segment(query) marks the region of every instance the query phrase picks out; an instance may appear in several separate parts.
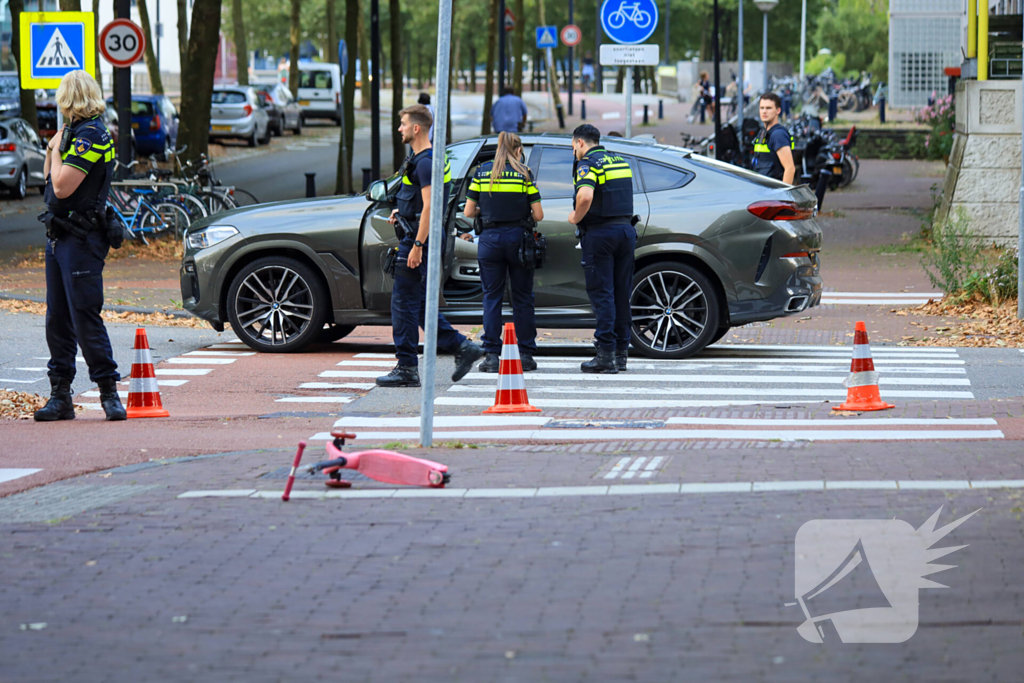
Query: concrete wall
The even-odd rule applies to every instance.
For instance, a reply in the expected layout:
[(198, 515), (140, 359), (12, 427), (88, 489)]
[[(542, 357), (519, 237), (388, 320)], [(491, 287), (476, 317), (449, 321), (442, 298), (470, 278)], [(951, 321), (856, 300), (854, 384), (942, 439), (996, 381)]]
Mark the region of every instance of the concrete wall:
[(973, 229), (986, 239), (1002, 244), (1015, 244), (1017, 240), (1022, 157), (1022, 118), (1024, 114), (1024, 87), (1020, 81), (962, 81), (958, 84), (956, 100), (956, 135), (943, 186), (942, 200), (936, 219), (942, 222), (961, 207), (965, 210)]

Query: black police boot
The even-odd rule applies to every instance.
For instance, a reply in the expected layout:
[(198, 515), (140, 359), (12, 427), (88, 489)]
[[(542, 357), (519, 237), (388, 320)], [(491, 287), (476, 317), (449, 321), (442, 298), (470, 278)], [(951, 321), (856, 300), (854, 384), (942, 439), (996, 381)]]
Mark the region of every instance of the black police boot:
[(118, 395), (116, 381), (112, 379), (109, 379), (98, 382), (101, 404), (106, 416), (106, 421), (121, 421), (127, 419), (126, 411)]
[(478, 368), (478, 372), (491, 373), (497, 373), (500, 368), (500, 356), (496, 353), (487, 353), (486, 358), (480, 365)]
[(61, 378), (51, 378), (51, 396), (44, 407), (36, 411), (33, 416), (34, 420), (43, 422), (75, 419), (75, 410), (72, 398), (71, 381)]
[(581, 371), (585, 373), (617, 374), (618, 370), (616, 364), (614, 351), (610, 350), (598, 349), (595, 358), (581, 364)]
[(473, 366), (485, 353), (482, 347), (466, 339), (455, 353), (455, 370), (451, 376), (452, 382), (458, 382), (471, 370)]
[(615, 350), (615, 363), (618, 371), (623, 372), (627, 371), (628, 351), (621, 351)]
[(388, 375), (376, 378), (376, 382), (377, 386), (386, 387), (421, 387), (417, 368), (414, 366), (409, 366), (397, 365)]
[(522, 367), (524, 372), (528, 372), (536, 370), (538, 366), (533, 356), (529, 354), (523, 353), (521, 356), (521, 361)]

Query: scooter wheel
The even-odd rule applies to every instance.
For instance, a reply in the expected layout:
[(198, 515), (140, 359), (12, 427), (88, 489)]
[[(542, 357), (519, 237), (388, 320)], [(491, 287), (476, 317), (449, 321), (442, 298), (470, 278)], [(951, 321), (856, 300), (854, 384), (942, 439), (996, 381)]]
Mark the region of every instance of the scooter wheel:
[(350, 481), (340, 479), (336, 480), (332, 479), (325, 482), (325, 486), (329, 488), (336, 489), (351, 488), (352, 485)]

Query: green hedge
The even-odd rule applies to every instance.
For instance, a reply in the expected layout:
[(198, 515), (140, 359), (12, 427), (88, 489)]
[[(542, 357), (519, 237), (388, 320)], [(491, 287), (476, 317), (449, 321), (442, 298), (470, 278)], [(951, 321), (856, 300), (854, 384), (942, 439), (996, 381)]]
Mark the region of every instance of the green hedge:
[[(852, 152), (862, 159), (928, 159), (928, 151), (925, 143), (929, 134), (927, 130), (883, 128), (867, 129), (858, 127), (858, 136)], [(833, 130), (841, 137), (845, 137), (849, 130), (848, 126), (834, 126)]]

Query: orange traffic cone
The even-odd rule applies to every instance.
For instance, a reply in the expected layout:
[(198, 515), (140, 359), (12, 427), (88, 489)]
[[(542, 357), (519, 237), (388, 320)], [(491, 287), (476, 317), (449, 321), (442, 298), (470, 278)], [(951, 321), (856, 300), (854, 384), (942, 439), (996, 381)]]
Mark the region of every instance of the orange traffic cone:
[(860, 321), (855, 324), (854, 348), (850, 375), (843, 383), (848, 389), (847, 401), (841, 405), (833, 408), (835, 410), (864, 411), (871, 411), (889, 409), (896, 406), (881, 401), (878, 384), (878, 374), (875, 370), (871, 354), (865, 323)]
[(541, 412), (541, 410), (529, 404), (524, 382), (523, 370), (519, 353), (514, 323), (506, 323), (504, 328), (503, 343), (500, 365), (498, 386), (494, 406), (484, 411), (485, 414), (504, 413)]
[(169, 412), (163, 408), (155, 374), (155, 370), (145, 329), (139, 327), (136, 332), (135, 345), (135, 357), (131, 372), (128, 400), (126, 409), (128, 418), (169, 417)]

